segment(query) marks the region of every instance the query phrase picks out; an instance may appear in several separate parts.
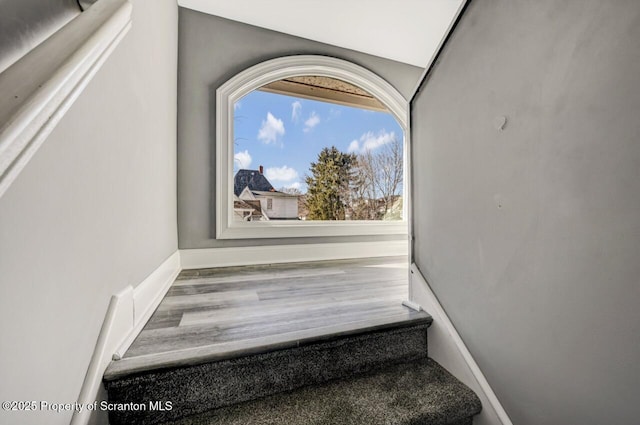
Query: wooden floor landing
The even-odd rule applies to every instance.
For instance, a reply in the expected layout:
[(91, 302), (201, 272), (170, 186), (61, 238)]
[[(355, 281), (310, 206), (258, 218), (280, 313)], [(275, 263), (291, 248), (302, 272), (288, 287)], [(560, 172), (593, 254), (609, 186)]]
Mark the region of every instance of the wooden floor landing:
[(157, 368), (187, 364), (196, 364), (207, 360), (228, 358), (246, 354), (293, 346), (328, 335), (347, 334), (366, 328), (371, 329), (393, 325), (426, 314), (412, 311), (400, 304), (407, 299), (408, 277), (407, 257), (387, 257), (382, 258), (236, 267), (182, 271), (147, 324), (121, 360), (112, 362), (104, 377), (113, 377)]

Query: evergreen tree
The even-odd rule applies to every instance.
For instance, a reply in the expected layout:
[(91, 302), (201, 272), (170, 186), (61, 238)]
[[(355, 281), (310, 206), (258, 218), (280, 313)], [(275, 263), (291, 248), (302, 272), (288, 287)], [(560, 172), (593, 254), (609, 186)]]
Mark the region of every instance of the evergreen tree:
[(352, 168), (355, 164), (357, 157), (353, 154), (346, 154), (340, 151), (333, 145), (331, 148), (323, 148), (319, 154), (317, 162), (311, 164), (310, 171), (312, 176), (306, 176), (307, 191), (306, 204), (309, 211), (308, 220), (345, 220), (345, 205), (348, 201), (350, 189), (350, 183), (352, 176)]

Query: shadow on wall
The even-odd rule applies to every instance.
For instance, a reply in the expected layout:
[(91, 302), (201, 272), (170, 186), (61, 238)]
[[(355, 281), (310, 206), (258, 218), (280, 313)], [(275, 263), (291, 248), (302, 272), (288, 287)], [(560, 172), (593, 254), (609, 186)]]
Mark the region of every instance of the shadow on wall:
[(9, 67), (75, 17), (79, 15), (82, 11), (76, 0), (2, 0), (2, 13), (0, 13), (0, 72)]

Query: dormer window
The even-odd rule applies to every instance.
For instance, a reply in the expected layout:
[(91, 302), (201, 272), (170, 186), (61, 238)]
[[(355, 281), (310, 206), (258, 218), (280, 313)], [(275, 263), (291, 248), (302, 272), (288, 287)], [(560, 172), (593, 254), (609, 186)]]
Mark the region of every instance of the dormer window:
[[(353, 64), (332, 58), (309, 56), (300, 56), (273, 60), (251, 68), (233, 78), (218, 89), (217, 200), (217, 238), (236, 238), (400, 234), (407, 234), (406, 199), (407, 187), (406, 140), (407, 102), (388, 84), (370, 72)], [(262, 209), (260, 220), (233, 220), (243, 215), (237, 209), (245, 206), (231, 201), (235, 195), (242, 201), (259, 201)]]

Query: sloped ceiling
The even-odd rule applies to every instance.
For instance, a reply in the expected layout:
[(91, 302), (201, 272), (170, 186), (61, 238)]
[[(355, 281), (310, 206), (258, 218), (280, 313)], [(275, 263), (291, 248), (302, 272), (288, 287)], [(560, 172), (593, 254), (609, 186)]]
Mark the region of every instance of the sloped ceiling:
[(219, 0), (178, 0), (178, 4), (183, 7), (237, 21), (313, 40), (386, 58), (425, 68), (429, 64), (463, 4), (465, 0), (406, 0), (400, 1), (380, 0)]

